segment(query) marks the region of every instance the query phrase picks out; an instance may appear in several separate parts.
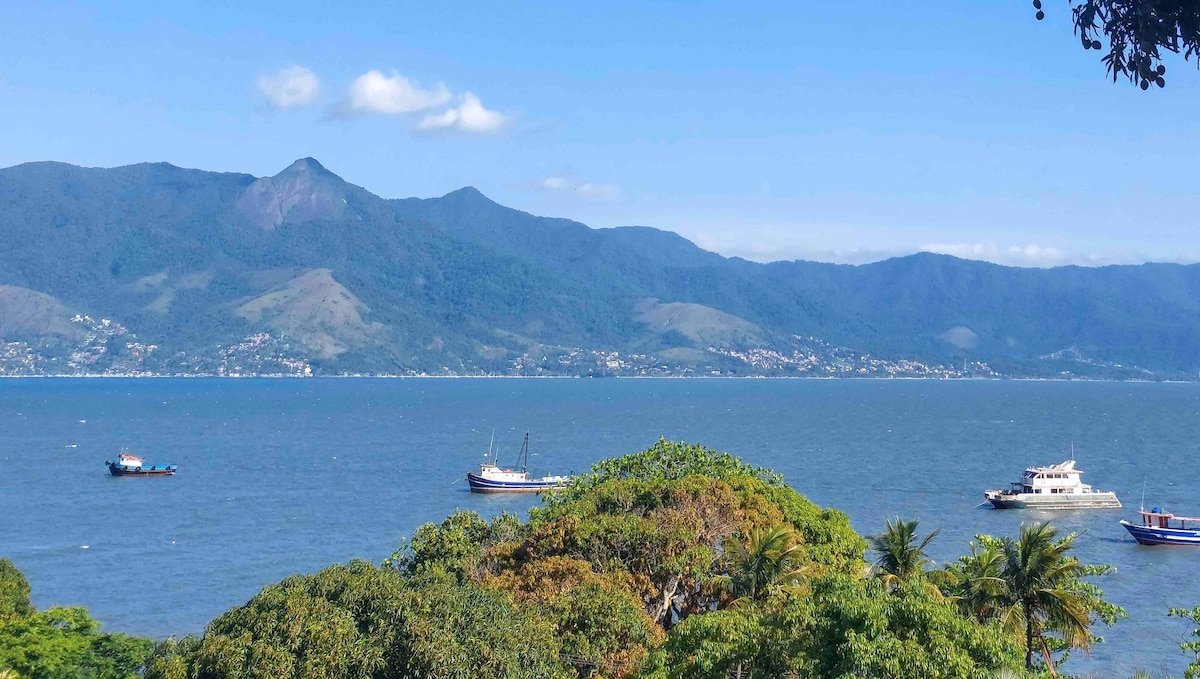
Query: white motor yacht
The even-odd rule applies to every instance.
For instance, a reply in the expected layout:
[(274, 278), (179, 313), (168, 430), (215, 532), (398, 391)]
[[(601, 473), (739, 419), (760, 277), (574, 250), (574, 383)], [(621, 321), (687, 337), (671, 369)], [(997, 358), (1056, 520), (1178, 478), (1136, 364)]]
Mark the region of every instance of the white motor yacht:
[(1075, 509), (1118, 508), (1122, 506), (1114, 492), (1097, 490), (1087, 484), (1082, 483), (1080, 477), (1083, 472), (1075, 468), (1075, 460), (1068, 460), (1056, 465), (1027, 468), (1019, 481), (1011, 484), (1011, 488), (985, 491), (985, 498), (997, 509), (1024, 508), (1055, 509)]

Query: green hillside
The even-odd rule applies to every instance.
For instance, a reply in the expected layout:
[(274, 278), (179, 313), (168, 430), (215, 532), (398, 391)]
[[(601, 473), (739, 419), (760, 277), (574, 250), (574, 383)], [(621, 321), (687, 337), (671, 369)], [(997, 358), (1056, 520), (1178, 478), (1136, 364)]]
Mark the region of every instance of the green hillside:
[(708, 253), (675, 234), (646, 227), (596, 229), (568, 220), (539, 217), (501, 206), (470, 187), (433, 199), (386, 200), (345, 182), (312, 159), (301, 159), (274, 177), (186, 170), (158, 162), (104, 170), (38, 162), (0, 170), (0, 374), (123, 372), (250, 374), (432, 373), (611, 374), (922, 374), (923, 368), (897, 368), (903, 361), (916, 361), (942, 377), (967, 364), (966, 374), (1149, 376), (1194, 375), (1200, 363), (1200, 266), (1154, 265), (1095, 268), (1017, 269), (926, 253), (857, 267), (797, 261), (759, 264)]

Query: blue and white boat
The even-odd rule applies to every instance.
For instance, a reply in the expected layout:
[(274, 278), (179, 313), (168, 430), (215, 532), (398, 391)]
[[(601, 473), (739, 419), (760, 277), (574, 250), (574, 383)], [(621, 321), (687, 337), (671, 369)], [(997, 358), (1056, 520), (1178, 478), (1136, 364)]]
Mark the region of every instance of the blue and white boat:
[(520, 470), (501, 468), (494, 459), (491, 445), (485, 462), (481, 464), (480, 473), (468, 473), (467, 478), (471, 493), (536, 493), (544, 490), (564, 487), (570, 480), (570, 476), (545, 476), (538, 478), (531, 478), (527, 469), (529, 453), (529, 434), (526, 433), (521, 452), (518, 457), (522, 465)]
[[(1124, 520), (1119, 521), (1138, 543), (1145, 545), (1200, 545), (1200, 518), (1176, 516), (1160, 508), (1155, 507), (1148, 511), (1143, 509), (1139, 510), (1141, 525)], [(1190, 529), (1187, 525), (1189, 522), (1194, 525)]]
[(168, 465), (146, 465), (140, 457), (128, 454), (122, 449), (116, 461), (107, 461), (106, 463), (112, 476), (169, 476), (175, 474), (177, 466), (172, 464)]

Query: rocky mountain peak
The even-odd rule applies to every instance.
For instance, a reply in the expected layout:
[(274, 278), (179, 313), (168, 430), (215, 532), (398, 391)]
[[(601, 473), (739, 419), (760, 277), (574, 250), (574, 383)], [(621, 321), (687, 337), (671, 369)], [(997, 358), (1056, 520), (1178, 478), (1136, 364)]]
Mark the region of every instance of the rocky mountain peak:
[(346, 185), (341, 178), (329, 171), (313, 158), (307, 157), (296, 161), (275, 176), (260, 178), (250, 185), (238, 199), (237, 206), (242, 213), (258, 226), (265, 229), (273, 229), (286, 221), (303, 222), (321, 218), (338, 218), (347, 214)]

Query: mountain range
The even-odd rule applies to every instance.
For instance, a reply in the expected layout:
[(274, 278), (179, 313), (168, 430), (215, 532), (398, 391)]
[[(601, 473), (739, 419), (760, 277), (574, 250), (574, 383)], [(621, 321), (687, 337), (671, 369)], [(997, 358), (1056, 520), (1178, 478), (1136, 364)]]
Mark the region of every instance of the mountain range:
[(798, 261), (763, 264), (707, 252), (674, 233), (641, 226), (595, 229), (571, 220), (539, 217), (497, 204), (470, 186), (437, 198), (388, 200), (346, 182), (309, 157), (271, 177), (209, 172), (153, 163), (106, 169), (39, 161), (0, 170), (0, 374), (642, 374), (940, 376), (1078, 376), (1187, 379), (1200, 369), (1200, 266), (1167, 264), (1039, 269), (1014, 268), (926, 253), (855, 266)]

